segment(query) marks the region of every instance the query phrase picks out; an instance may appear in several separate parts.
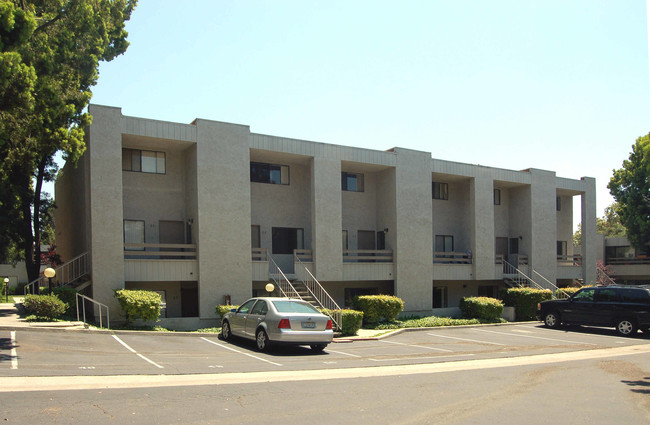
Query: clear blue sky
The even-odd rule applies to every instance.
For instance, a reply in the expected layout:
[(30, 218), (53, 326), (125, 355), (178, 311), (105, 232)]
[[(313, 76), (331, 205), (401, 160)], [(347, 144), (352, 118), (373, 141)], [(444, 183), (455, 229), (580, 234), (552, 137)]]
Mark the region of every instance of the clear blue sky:
[(249, 125), (253, 132), (382, 150), (397, 146), (431, 152), (434, 158), (512, 169), (540, 168), (556, 171), (559, 176), (574, 178), (589, 176), (597, 178), (598, 216), (612, 200), (606, 187), (613, 170), (626, 159), (636, 138), (650, 132), (650, 80), (648, 58), (647, 2), (642, 0), (449, 1), (308, 1), (141, 0), (127, 25), (131, 45), (125, 55), (101, 66), (99, 83), (94, 89), (93, 103), (120, 107), (126, 115), (189, 123), (196, 117)]

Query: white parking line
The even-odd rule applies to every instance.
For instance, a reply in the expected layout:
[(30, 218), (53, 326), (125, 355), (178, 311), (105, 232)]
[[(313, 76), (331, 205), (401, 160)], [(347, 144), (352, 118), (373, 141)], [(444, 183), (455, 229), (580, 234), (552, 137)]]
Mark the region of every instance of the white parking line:
[(10, 354), (11, 358), (11, 369), (18, 369), (18, 358), (16, 348), (16, 334), (15, 330), (10, 332), (11, 344), (11, 350)]
[(115, 335), (113, 335), (113, 338), (130, 351), (135, 354), (139, 357), (153, 365), (161, 369), (164, 367), (158, 364), (137, 352)]
[(491, 342), (477, 340), (457, 337), (445, 336), (431, 333), (427, 333), (427, 335), (433, 336), (435, 337), (452, 339), (471, 342), (475, 342), (481, 344), (485, 344), (502, 346), (506, 346), (506, 344), (503, 344)]
[(264, 362), (272, 364), (278, 366), (282, 366), (282, 364), (276, 363), (262, 358), (251, 354), (234, 349), (227, 346), (210, 340), (204, 337), (201, 337), (201, 339), (207, 342), (228, 350), (234, 351), (234, 352), (248, 356)]
[(357, 358), (361, 358), (362, 356), (357, 355), (343, 352), (336, 351), (328, 349), (327, 351), (328, 353), (332, 353), (344, 355)]
[[(419, 360), (422, 359), (439, 359), (450, 358), (467, 357), (474, 356), (474, 354), (459, 354), (457, 355), (432, 356), (419, 357), (415, 358)], [(404, 360), (404, 358), (397, 358), (379, 359), (375, 359), (371, 358), (368, 360), (376, 362), (393, 361), (397, 361)]]
[(559, 342), (574, 344), (585, 345), (599, 345), (597, 344), (566, 340), (556, 339), (552, 338), (548, 338), (536, 336), (507, 333), (502, 332), (492, 331), (481, 329), (472, 329), (475, 331), (481, 332), (485, 332), (497, 334), (509, 336), (528, 338), (538, 339)]
[(438, 348), (424, 346), (418, 345), (408, 344), (390, 341), (384, 340), (380, 340), (380, 342), (398, 345), (413, 347), (421, 348), (438, 351), (447, 352), (453, 352), (453, 350), (442, 349)]

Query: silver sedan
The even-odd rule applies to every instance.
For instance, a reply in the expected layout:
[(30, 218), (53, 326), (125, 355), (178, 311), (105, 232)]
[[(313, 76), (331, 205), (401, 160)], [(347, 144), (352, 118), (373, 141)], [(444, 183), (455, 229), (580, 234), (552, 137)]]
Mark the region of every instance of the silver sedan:
[(269, 349), (272, 344), (277, 343), (297, 345), (308, 345), (315, 351), (321, 351), (333, 340), (333, 329), (331, 319), (317, 310), (310, 304), (302, 300), (285, 298), (264, 297), (249, 299), (237, 309), (225, 314), (222, 320), (222, 328), (221, 335), (224, 340), (229, 340), (233, 335), (256, 341), (257, 348), (261, 351)]

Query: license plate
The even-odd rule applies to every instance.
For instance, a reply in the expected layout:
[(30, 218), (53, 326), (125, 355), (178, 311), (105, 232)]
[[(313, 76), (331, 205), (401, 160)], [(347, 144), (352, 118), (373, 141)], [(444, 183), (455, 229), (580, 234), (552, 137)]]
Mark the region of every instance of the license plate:
[(302, 328), (307, 328), (312, 329), (316, 327), (315, 324), (315, 322), (301, 322)]

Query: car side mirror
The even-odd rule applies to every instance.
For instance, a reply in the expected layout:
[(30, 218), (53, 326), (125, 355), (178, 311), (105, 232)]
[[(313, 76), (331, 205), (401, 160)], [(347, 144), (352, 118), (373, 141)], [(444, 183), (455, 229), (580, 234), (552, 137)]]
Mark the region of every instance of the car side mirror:
[(234, 308), (229, 311), (231, 312), (236, 312), (237, 310), (238, 309)]

